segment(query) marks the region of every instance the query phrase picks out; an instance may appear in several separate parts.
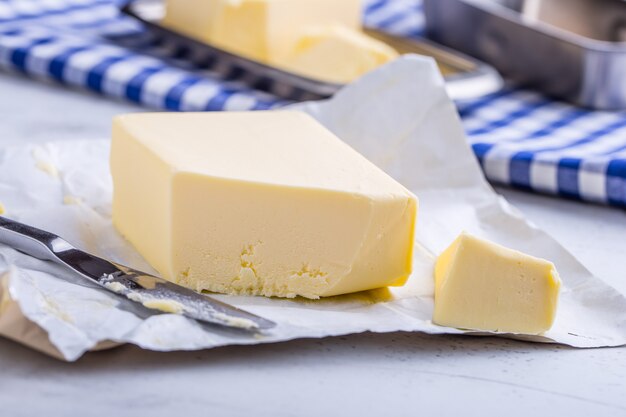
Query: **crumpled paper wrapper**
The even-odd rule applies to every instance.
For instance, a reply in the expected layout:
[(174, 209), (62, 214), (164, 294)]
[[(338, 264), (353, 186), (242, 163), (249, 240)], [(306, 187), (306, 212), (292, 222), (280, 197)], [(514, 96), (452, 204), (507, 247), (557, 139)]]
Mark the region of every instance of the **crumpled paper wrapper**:
[[(463, 229), (512, 248), (554, 261), (564, 282), (555, 326), (542, 336), (500, 335), (536, 342), (553, 342), (578, 347), (618, 346), (626, 344), (626, 298), (597, 278), (551, 237), (531, 224), (488, 185), (467, 142), (454, 105), (445, 92), (442, 78), (431, 59), (415, 56), (399, 59), (345, 88), (328, 101), (307, 103), (296, 106), (314, 117), (420, 197), (414, 272), (406, 286), (314, 300), (215, 295), (219, 299), (275, 321), (279, 326), (261, 335), (204, 325), (175, 314), (140, 315), (125, 300), (98, 287), (58, 265), (29, 257), (0, 245), (0, 334), (53, 356), (72, 362), (88, 351), (128, 342), (146, 349), (162, 351), (202, 349), (234, 344), (254, 344), (364, 332), (418, 331), (427, 333), (486, 334), (436, 326), (430, 321), (433, 307), (433, 267), (436, 257)], [(5, 148), (0, 151), (0, 198), (8, 217), (57, 233), (81, 249), (148, 272), (155, 272), (113, 228), (110, 217), (111, 185), (108, 163), (109, 144), (108, 139)]]

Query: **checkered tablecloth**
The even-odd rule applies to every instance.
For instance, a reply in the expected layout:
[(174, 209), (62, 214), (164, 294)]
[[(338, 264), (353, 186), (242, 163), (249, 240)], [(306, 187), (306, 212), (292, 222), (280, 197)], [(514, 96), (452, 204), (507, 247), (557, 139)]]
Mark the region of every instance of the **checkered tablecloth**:
[[(273, 87), (238, 70), (218, 69), (220, 64), (189, 53), (149, 34), (139, 23), (118, 13), (121, 0), (0, 0), (0, 68), (5, 71), (20, 72), (32, 77), (80, 87), (108, 96), (124, 98), (149, 107), (183, 111), (264, 109), (276, 107), (286, 103), (272, 95)], [(538, 93), (509, 86), (498, 93), (476, 100), (457, 103), (468, 137), (488, 179), (493, 182), (568, 197), (626, 207), (626, 112), (603, 112), (586, 110), (547, 98)], [(421, 35), (424, 23), (420, 0), (367, 0), (365, 10), (365, 24), (408, 37)]]

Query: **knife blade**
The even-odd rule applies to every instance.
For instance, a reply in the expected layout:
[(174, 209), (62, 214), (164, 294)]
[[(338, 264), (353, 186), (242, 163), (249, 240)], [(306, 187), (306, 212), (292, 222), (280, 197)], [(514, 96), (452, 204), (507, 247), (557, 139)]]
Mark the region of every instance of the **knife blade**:
[(77, 249), (68, 242), (55, 234), (0, 216), (0, 242), (36, 258), (61, 264), (110, 291), (140, 304), (149, 309), (163, 312), (180, 314), (200, 321), (232, 328), (255, 331), (268, 329), (274, 327), (276, 323), (210, 297), (178, 285), (166, 280), (96, 256)]

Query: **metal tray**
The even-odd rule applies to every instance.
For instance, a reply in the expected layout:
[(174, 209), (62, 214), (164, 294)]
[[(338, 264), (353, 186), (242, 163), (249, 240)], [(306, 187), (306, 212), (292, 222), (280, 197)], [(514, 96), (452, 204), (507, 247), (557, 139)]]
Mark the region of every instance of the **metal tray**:
[[(189, 57), (202, 57), (200, 64), (219, 74), (226, 79), (233, 78), (233, 74), (246, 74), (245, 81), (253, 87), (270, 92), (282, 98), (296, 100), (326, 98), (340, 89), (343, 85), (325, 82), (305, 77), (237, 55), (199, 41), (160, 25), (164, 10), (162, 0), (135, 0), (128, 3), (122, 8), (122, 12), (142, 22), (148, 30), (159, 39), (186, 51)], [(474, 98), (497, 91), (501, 88), (503, 82), (496, 70), (486, 64), (468, 56), (424, 39), (415, 40), (395, 36), (371, 29), (365, 29), (366, 33), (389, 44), (401, 53), (414, 53), (431, 56), (435, 59), (445, 78), (448, 92), (453, 99), (461, 99)]]
[[(489, 62), (505, 75), (517, 81), (582, 106), (605, 110), (626, 108), (626, 43), (624, 37), (626, 26), (626, 3), (622, 0), (559, 0), (500, 0), (424, 0), (427, 34), (431, 39)], [(533, 7), (536, 13), (540, 7), (543, 15), (537, 18), (522, 12), (528, 7)], [(575, 26), (576, 21), (581, 22), (581, 26)]]

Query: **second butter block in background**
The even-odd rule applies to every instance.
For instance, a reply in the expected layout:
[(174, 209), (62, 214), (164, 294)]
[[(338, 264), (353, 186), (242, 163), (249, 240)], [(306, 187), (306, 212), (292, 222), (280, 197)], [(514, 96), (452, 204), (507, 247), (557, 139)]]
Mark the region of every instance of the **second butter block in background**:
[(300, 296), (316, 298), (405, 283), (411, 271), (417, 200), (414, 195), (347, 145), (308, 115), (299, 112), (271, 111), (273, 112), (132, 114), (117, 117), (114, 122), (111, 158), (111, 168), (114, 184), (113, 215), (115, 226), (163, 276), (196, 290), (207, 290), (225, 293), (289, 297)]
[(337, 26), (319, 27), (311, 28), (302, 35), (290, 54), (286, 57), (281, 66), (295, 73), (316, 79), (337, 83), (349, 83), (364, 74), (398, 57), (398, 53), (391, 46), (372, 38), (361, 32), (352, 30), (336, 25)]
[(238, 54), (264, 62), (280, 61), (290, 52), (304, 29), (313, 26), (341, 25), (354, 30), (361, 29), (361, 0), (279, 0), (208, 0), (200, 2), (193, 0), (167, 0), (166, 5), (166, 13), (163, 23), (167, 26), (206, 42)]
[(167, 0), (166, 13), (162, 22), (163, 26), (229, 52), (303, 76), (331, 83), (348, 83), (368, 72), (396, 58), (398, 54), (392, 47), (362, 32), (362, 5), (360, 0), (210, 0), (199, 2), (192, 0)]

